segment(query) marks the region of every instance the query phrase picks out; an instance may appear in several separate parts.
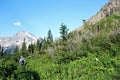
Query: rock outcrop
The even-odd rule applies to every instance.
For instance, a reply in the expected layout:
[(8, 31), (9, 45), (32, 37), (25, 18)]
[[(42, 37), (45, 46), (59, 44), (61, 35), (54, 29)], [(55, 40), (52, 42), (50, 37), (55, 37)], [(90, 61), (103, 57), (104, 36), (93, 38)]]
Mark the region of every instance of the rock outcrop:
[(120, 10), (120, 0), (111, 0), (103, 6), (97, 14), (93, 16), (89, 19), (87, 21), (88, 23), (93, 24), (100, 20), (101, 19), (105, 18), (110, 15)]

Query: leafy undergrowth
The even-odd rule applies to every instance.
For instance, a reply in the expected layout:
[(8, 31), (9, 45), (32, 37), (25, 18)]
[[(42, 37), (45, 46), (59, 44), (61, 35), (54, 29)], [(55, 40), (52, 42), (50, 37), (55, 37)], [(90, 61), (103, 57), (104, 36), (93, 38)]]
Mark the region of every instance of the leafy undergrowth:
[(103, 53), (103, 55), (98, 57), (97, 57), (94, 55), (90, 53), (88, 53), (88, 57), (86, 58), (82, 58), (78, 60), (72, 61), (66, 64), (62, 63), (62, 64), (53, 63), (55, 62), (51, 61), (51, 59), (43, 58), (47, 56), (45, 55), (41, 56), (30, 59), (27, 59), (28, 64), (27, 64), (26, 68), (30, 69), (31, 70), (36, 71), (38, 73), (41, 80), (45, 79), (50, 80), (74, 80), (72, 79), (81, 80), (111, 80), (116, 79), (114, 80), (119, 80), (120, 72), (120, 56), (112, 58), (111, 57), (106, 54), (108, 53)]

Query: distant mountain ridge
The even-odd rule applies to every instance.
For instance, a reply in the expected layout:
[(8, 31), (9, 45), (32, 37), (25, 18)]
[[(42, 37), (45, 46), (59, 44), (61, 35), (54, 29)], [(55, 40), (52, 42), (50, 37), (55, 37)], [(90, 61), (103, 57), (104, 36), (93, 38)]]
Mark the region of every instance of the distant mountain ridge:
[(15, 47), (18, 46), (20, 49), (22, 45), (23, 41), (24, 43), (24, 38), (27, 46), (32, 43), (35, 43), (36, 42), (38, 38), (36, 37), (32, 34), (28, 32), (22, 30), (20, 31), (14, 35), (10, 37), (0, 37), (0, 45), (3, 47), (4, 51), (4, 52), (11, 53), (12, 53)]

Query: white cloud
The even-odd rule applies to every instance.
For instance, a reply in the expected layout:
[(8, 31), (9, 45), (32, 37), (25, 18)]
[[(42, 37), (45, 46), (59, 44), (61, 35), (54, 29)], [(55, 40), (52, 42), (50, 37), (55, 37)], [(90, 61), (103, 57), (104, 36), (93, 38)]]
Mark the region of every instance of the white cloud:
[(14, 26), (19, 27), (21, 26), (21, 22), (17, 21), (13, 23)]

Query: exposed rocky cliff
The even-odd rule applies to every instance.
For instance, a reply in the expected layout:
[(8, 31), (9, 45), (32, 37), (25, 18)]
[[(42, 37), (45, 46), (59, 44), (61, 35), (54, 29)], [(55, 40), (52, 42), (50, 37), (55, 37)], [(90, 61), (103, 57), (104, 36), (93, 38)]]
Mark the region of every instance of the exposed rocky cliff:
[(111, 0), (103, 6), (97, 14), (93, 16), (89, 19), (87, 21), (88, 23), (93, 24), (100, 20), (101, 19), (105, 18), (110, 15), (120, 10), (120, 0)]

